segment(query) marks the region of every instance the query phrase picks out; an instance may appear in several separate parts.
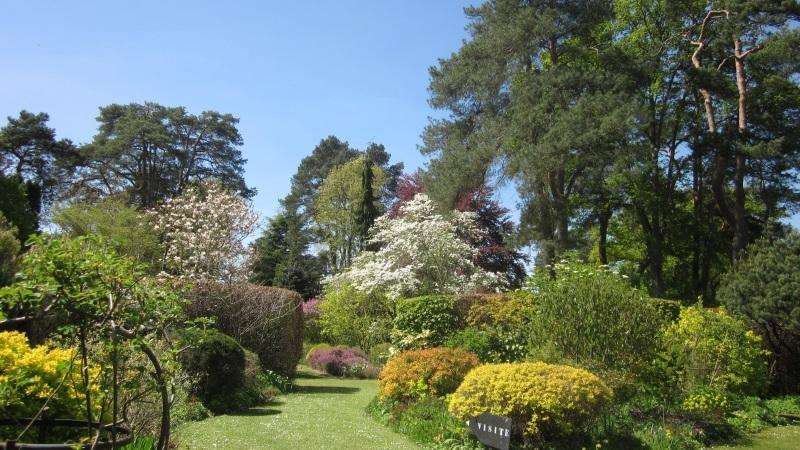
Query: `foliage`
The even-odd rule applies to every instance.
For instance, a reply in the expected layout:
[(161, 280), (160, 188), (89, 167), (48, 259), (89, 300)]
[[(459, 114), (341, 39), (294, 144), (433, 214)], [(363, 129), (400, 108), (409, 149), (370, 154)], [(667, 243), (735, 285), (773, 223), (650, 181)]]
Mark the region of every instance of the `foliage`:
[(519, 290), (504, 293), (484, 295), (479, 300), (474, 302), (469, 306), (466, 317), (466, 323), (471, 326), (478, 327), (482, 326), (495, 327), (518, 328), (523, 327), (526, 321), (526, 311), (530, 311), (534, 304), (535, 299), (533, 294), (527, 291)]
[(74, 186), (74, 193), (83, 198), (96, 199), (111, 195), (127, 194), (133, 204), (141, 208), (151, 208), (168, 199), (181, 196), (189, 186), (212, 180), (223, 183), (225, 190), (231, 190), (245, 197), (251, 197), (255, 192), (246, 186), (243, 176), (245, 160), (241, 153), (242, 138), (237, 128), (238, 120), (235, 116), (214, 111), (205, 111), (198, 115), (191, 114), (183, 107), (167, 107), (150, 102), (142, 104), (132, 103), (127, 105), (113, 104), (101, 108), (98, 118), (99, 128), (92, 142), (81, 149), (83, 167)]
[(385, 215), (376, 220), (372, 244), (380, 246), (380, 250), (362, 252), (354, 261), (350, 268), (327, 281), (332, 284), (351, 283), (356, 289), (366, 292), (382, 292), (393, 298), (430, 294), (456, 293), (500, 286), (504, 281), (504, 275), (484, 271), (472, 263), (476, 250), (460, 236), (473, 236), (481, 233), (475, 228), (474, 213), (453, 212), (451, 218), (437, 214), (435, 204), (424, 194), (419, 194), (401, 207), (399, 216), (393, 219)]
[(513, 418), (512, 434), (530, 439), (544, 439), (573, 432), (589, 420), (597, 416), (599, 412), (612, 398), (612, 392), (597, 376), (586, 370), (572, 367), (535, 362), (536, 363), (490, 364), (477, 367), (468, 373), (449, 401), (449, 410), (457, 417), (463, 420), (471, 418), (485, 412)]
[[(359, 250), (363, 248), (366, 241), (363, 241), (363, 224), (360, 220), (364, 195), (366, 191), (363, 182), (364, 167), (370, 166), (372, 182), (369, 193), (380, 191), (387, 178), (380, 167), (372, 165), (368, 157), (359, 157), (331, 170), (321, 185), (314, 204), (314, 218), (326, 245), (329, 263), (335, 272), (350, 265)], [(373, 204), (371, 208), (377, 210), (377, 206)]]
[(800, 387), (800, 352), (797, 347), (800, 342), (800, 234), (793, 232), (784, 237), (773, 241), (762, 240), (749, 247), (747, 256), (739, 262), (721, 281), (717, 296), (718, 300), (731, 311), (745, 316), (754, 323), (771, 351), (775, 360), (775, 388), (782, 391), (796, 392)]
[[(454, 308), (456, 299), (451, 295), (428, 295), (398, 300), (396, 307), (396, 313), (393, 334), (397, 341), (402, 341), (405, 336), (414, 335), (424, 332), (429, 334), (424, 344), (428, 346), (440, 346), (448, 336), (456, 330), (457, 320)], [(400, 347), (405, 347), (396, 342), (394, 343)]]
[(314, 297), (303, 302), (302, 307), (304, 326), (304, 340), (311, 342), (318, 342), (322, 341), (322, 332), (321, 325), (319, 320), (321, 312), (320, 305), (321, 301), (319, 298)]
[(555, 274), (552, 279), (547, 275), (540, 275), (533, 278), (530, 286), (536, 294), (531, 320), (531, 344), (534, 348), (540, 346), (550, 346), (564, 357), (582, 364), (634, 372), (649, 364), (655, 352), (664, 319), (654, 305), (644, 293), (630, 287), (623, 279), (606, 269), (574, 264), (559, 264), (554, 267)]
[(4, 175), (0, 174), (0, 212), (10, 224), (16, 228), (19, 240), (24, 244), (30, 236), (38, 230), (39, 222), (38, 211), (31, 206), (31, 198), (24, 182), (21, 181), (19, 177), (13, 176), (7, 177)]
[(372, 365), (364, 352), (358, 349), (342, 346), (311, 349), (308, 354), (307, 361), (311, 367), (334, 376), (344, 377), (367, 378), (373, 378), (377, 375), (377, 371)]
[(396, 351), (395, 347), (391, 343), (385, 342), (387, 343), (379, 343), (372, 346), (369, 351), (369, 357), (371, 362), (375, 365), (379, 367), (383, 366)]
[(270, 386), (272, 386), (282, 393), (286, 393), (290, 392), (294, 389), (294, 385), (291, 379), (274, 371), (270, 370), (264, 370), (261, 376), (264, 382)]
[(183, 366), (196, 380), (193, 392), (209, 410), (216, 414), (224, 413), (251, 406), (239, 404), (242, 396), (238, 395), (244, 388), (245, 354), (241, 346), (231, 337), (214, 330), (205, 330), (187, 338), (188, 349), (181, 354), (180, 359)]
[(328, 285), (325, 290), (324, 298), (320, 305), (321, 314), (319, 320), (323, 336), (331, 342), (367, 349), (378, 343), (389, 341), (394, 311), (394, 302), (382, 295), (376, 293), (370, 294), (358, 290), (348, 285)]
[(22, 246), (17, 238), (17, 232), (16, 228), (9, 224), (0, 212), (0, 287), (11, 284), (13, 277), (16, 272), (16, 267), (17, 257)]
[(383, 400), (376, 396), (368, 406), (367, 411), (375, 419), (381, 422), (418, 443), (436, 448), (467, 450), (479, 449), (483, 447), (475, 439), (463, 421), (457, 419), (449, 413), (446, 403), (443, 399), (435, 397), (428, 397), (409, 403), (398, 402), (390, 400)]
[(303, 322), (301, 307), (302, 300), (297, 293), (284, 289), (245, 284), (223, 285), (208, 283), (196, 286), (189, 295), (191, 303), (188, 308), (189, 315), (196, 318), (213, 317), (217, 328), (224, 333), (236, 339), (241, 345), (257, 354), (264, 369), (272, 370), (289, 377), (294, 376), (297, 364), (302, 356)]
[[(34, 416), (44, 404), (48, 405), (50, 417), (86, 419), (86, 411), (84, 387), (79, 375), (82, 370), (82, 364), (75, 349), (52, 347), (44, 345), (31, 347), (23, 332), (0, 332), (0, 408), (7, 417), (20, 419)], [(90, 392), (94, 395), (101, 395), (101, 385), (94, 381), (90, 386)], [(95, 381), (99, 373), (99, 367), (88, 367), (92, 377)], [(100, 414), (99, 408), (95, 405), (94, 415)]]
[(524, 339), (520, 339), (519, 333), (512, 331), (503, 331), (498, 329), (468, 327), (453, 333), (445, 342), (445, 346), (453, 348), (461, 348), (476, 354), (481, 362), (510, 362), (524, 360), (527, 350)]
[(165, 275), (184, 283), (211, 281), (242, 281), (247, 279), (246, 266), (249, 253), (244, 241), (255, 229), (259, 218), (247, 201), (216, 183), (206, 183), (199, 187), (189, 187), (178, 197), (166, 199), (163, 204), (148, 212), (154, 224), (154, 229), (162, 234), (165, 247), (164, 262)]
[(55, 210), (52, 219), (62, 232), (70, 237), (88, 236), (92, 234), (104, 237), (115, 250), (120, 254), (128, 256), (148, 266), (155, 271), (160, 270), (164, 253), (158, 234), (154, 231), (153, 226), (148, 217), (118, 199), (107, 198), (93, 204), (75, 203)]
[(700, 415), (723, 415), (730, 407), (730, 394), (758, 394), (766, 382), (768, 353), (763, 347), (762, 339), (747, 327), (744, 321), (731, 316), (721, 309), (717, 311), (703, 309), (700, 305), (682, 309), (678, 322), (669, 325), (664, 332), (663, 347), (660, 358), (665, 368), (668, 381), (675, 390), (685, 410)]
[[(15, 284), (0, 289), (3, 308), (13, 320), (27, 322), (55, 318), (55, 329), (58, 340), (64, 346), (77, 347), (84, 368), (96, 363), (100, 369), (99, 378), (106, 381), (102, 395), (92, 396), (87, 387), (92, 379), (85, 370), (81, 375), (88, 412), (97, 407), (104, 411), (112, 411), (110, 390), (117, 387), (119, 396), (119, 415), (114, 420), (126, 416), (139, 400), (154, 392), (161, 397), (161, 421), (158, 448), (164, 449), (169, 437), (170, 386), (175, 376), (171, 343), (163, 334), (168, 330), (192, 327), (184, 320), (182, 302), (172, 289), (145, 276), (144, 268), (131, 259), (119, 255), (102, 239), (93, 236), (68, 239), (37, 237), (30, 240), (31, 248), (22, 259)], [(117, 359), (119, 371), (116, 385), (110, 382), (112, 368), (108, 362)], [(112, 338), (116, 333), (118, 337), (116, 344)]]
[(419, 350), (409, 350), (401, 352), (391, 357), (380, 373), (379, 380), (380, 398), (397, 400), (412, 399), (428, 396), (441, 396), (454, 392), (468, 371), (479, 364), (475, 355), (462, 349), (454, 349), (439, 347)]
[[(75, 163), (75, 148), (69, 140), (56, 140), (55, 130), (47, 126), (49, 116), (45, 113), (34, 114), (22, 109), (17, 118), (8, 117), (8, 124), (0, 129), (0, 178), (13, 177), (24, 186), (29, 200), (26, 204), (36, 216), (51, 203), (65, 183), (70, 180)], [(29, 232), (26, 226), (15, 221), (16, 217), (8, 217), (20, 230), (23, 241), (27, 239)]]
[(303, 228), (299, 215), (289, 209), (278, 213), (270, 219), (268, 225), (261, 236), (252, 244), (252, 257), (250, 265), (251, 275), (251, 282), (258, 284), (286, 288), (297, 292), (307, 299), (319, 294), (322, 269), (320, 261), (317, 256), (308, 253), (310, 241), (308, 229)]

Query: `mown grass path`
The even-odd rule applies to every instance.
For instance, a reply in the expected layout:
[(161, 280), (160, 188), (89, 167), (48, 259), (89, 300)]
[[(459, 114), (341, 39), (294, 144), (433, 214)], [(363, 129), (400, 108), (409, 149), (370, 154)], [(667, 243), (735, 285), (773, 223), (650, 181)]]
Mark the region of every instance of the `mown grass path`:
[(365, 413), (365, 407), (376, 393), (377, 385), (374, 380), (351, 380), (326, 377), (304, 372), (296, 381), (297, 391), (280, 397), (273, 403), (241, 413), (217, 416), (203, 421), (191, 423), (179, 428), (175, 435), (179, 448), (188, 450), (207, 449), (299, 449), (303, 450), (332, 449), (416, 449), (420, 448), (406, 438), (377, 423)]

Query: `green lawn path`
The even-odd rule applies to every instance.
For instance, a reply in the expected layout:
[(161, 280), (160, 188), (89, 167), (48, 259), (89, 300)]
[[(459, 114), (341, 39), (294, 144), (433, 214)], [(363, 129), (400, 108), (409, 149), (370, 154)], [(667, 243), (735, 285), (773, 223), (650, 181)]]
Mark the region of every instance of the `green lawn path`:
[(308, 372), (302, 372), (296, 381), (297, 391), (280, 397), (272, 404), (241, 413), (214, 417), (180, 427), (174, 435), (180, 449), (300, 449), (304, 450), (329, 449), (416, 449), (421, 448), (403, 436), (378, 423), (366, 414), (365, 408), (377, 391), (376, 380), (360, 380), (340, 379), (315, 375)]
[(782, 426), (769, 428), (751, 437), (747, 443), (740, 446), (720, 447), (714, 447), (713, 450), (742, 450), (746, 449), (759, 450), (795, 450), (800, 449), (800, 426), (794, 425), (792, 426)]

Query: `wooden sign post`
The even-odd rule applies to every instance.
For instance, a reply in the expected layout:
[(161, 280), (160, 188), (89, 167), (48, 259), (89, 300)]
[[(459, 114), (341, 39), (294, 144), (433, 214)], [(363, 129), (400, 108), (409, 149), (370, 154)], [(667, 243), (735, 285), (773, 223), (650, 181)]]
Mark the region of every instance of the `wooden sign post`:
[(484, 413), (466, 422), (467, 424), (480, 442), (492, 448), (500, 450), (508, 450), (510, 443), (512, 422), (510, 418), (496, 416), (488, 413)]

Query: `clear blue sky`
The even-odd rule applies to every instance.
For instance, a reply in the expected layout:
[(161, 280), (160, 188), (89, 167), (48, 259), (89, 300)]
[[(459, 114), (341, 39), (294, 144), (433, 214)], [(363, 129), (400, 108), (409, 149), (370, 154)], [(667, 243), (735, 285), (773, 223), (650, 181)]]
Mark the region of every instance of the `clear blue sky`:
[[(395, 161), (403, 161), (409, 171), (425, 163), (417, 148), (428, 116), (434, 114), (427, 105), (428, 67), (457, 49), (466, 35), (463, 7), (480, 0), (325, 0), (306, 2), (280, 1), (22, 1), (0, 0), (0, 54), (4, 55), (0, 75), (0, 119), (24, 109), (49, 113), (59, 136), (81, 143), (89, 141), (95, 132), (97, 108), (105, 104), (152, 101), (171, 106), (182, 105), (197, 113), (208, 109), (237, 114), (244, 141), (248, 183), (259, 190), (254, 207), (265, 216), (273, 215), (299, 162), (325, 136), (333, 134), (362, 149), (369, 141), (384, 143)], [(516, 219), (514, 190), (507, 186), (500, 193)], [(793, 223), (800, 226), (800, 216), (794, 215)]]
[(340, 0), (300, 2), (288, 1), (4, 1), (0, 18), (0, 54), (4, 55), (0, 76), (0, 117), (17, 114), (21, 109), (48, 112), (59, 137), (87, 143), (96, 131), (97, 108), (105, 104), (152, 101), (171, 106), (183, 105), (196, 113), (209, 109), (238, 115), (247, 163), (246, 180), (259, 191), (254, 206), (265, 216), (273, 214), (301, 158), (308, 155), (321, 138), (333, 134), (360, 148), (371, 141), (383, 143), (396, 161), (403, 161), (410, 170), (424, 163), (417, 149), (428, 116), (433, 113), (427, 105), (428, 67), (457, 49), (465, 36), (463, 7), (472, 2), (457, 0)]

